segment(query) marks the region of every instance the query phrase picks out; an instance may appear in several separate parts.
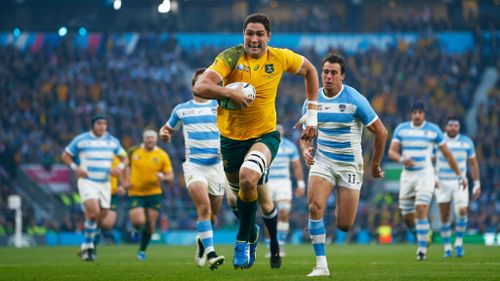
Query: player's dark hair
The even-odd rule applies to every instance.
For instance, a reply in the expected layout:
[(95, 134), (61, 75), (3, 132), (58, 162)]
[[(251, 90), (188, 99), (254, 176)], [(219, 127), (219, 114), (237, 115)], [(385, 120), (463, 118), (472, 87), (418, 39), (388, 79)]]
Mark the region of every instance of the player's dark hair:
[(263, 14), (257, 13), (249, 15), (245, 20), (243, 30), (246, 30), (247, 25), (250, 23), (262, 23), (265, 28), (268, 34), (269, 33), (271, 32), (271, 21), (269, 17)]
[(196, 78), (204, 72), (207, 68), (201, 67), (202, 68), (197, 68), (194, 72), (192, 78), (192, 86), (194, 86), (196, 82)]
[(341, 74), (343, 75), (345, 72), (345, 65), (343, 57), (337, 54), (329, 54), (323, 59), (322, 64), (322, 68), (326, 62), (332, 63), (337, 63), (340, 65), (341, 69)]

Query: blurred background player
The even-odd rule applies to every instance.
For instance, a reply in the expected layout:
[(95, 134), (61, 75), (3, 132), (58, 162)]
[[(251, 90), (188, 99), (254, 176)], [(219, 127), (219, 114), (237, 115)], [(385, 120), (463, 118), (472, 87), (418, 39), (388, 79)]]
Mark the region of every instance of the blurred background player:
[(130, 172), (130, 187), (128, 191), (128, 195), (129, 215), (133, 225), (141, 233), (140, 242), (140, 247), (137, 253), (137, 259), (142, 260), (146, 259), (145, 252), (153, 234), (156, 229), (156, 224), (160, 213), (161, 205), (163, 198), (161, 184), (162, 180), (168, 183), (173, 183), (174, 175), (170, 159), (168, 155), (164, 150), (157, 146), (158, 136), (157, 132), (153, 130), (145, 130), (143, 133), (143, 143), (129, 150)]
[[(163, 141), (170, 142), (172, 134), (183, 126), (183, 133), (185, 141), (185, 153), (186, 159), (183, 166), (185, 181), (189, 194), (197, 209), (197, 229), (195, 262), (200, 268), (204, 265), (207, 259), (211, 270), (216, 269), (225, 262), (225, 257), (216, 255), (213, 239), (213, 229), (216, 224), (219, 213), (227, 184), (220, 157), (220, 134), (216, 124), (218, 102), (214, 100), (208, 100), (195, 96), (192, 100), (178, 105), (174, 108), (168, 121), (160, 130), (160, 136)], [(192, 82), (193, 86), (207, 68), (199, 68), (193, 73)]]
[[(467, 225), (467, 212), (469, 200), (469, 196), (468, 189), (464, 186), (460, 186), (458, 179), (448, 163), (442, 152), (438, 151), (436, 158), (436, 173), (438, 177), (438, 182), (436, 190), (436, 201), (438, 202), (441, 215), (441, 235), (444, 245), (444, 257), (451, 257), (452, 253), (452, 248), (450, 238), (451, 234), (450, 215), (450, 211), (451, 201), (453, 201), (455, 213), (457, 218), (455, 232), (456, 237), (455, 242), (455, 255), (462, 258), (464, 254), (463, 245), (463, 237), (465, 233)], [(478, 199), (481, 193), (480, 186), (480, 174), (474, 144), (470, 138), (460, 133), (460, 120), (456, 117), (449, 117), (445, 129), (444, 138), (449, 149), (457, 161), (461, 173), (465, 176), (467, 172), (467, 160), (469, 161), (473, 183), (473, 199)]]
[[(118, 175), (125, 181), (124, 174), (125, 166), (128, 162), (125, 151), (118, 140), (107, 132), (107, 119), (102, 115), (98, 115), (92, 119), (90, 132), (83, 133), (74, 138), (66, 148), (60, 159), (75, 172), (78, 179), (77, 183), (79, 194), (83, 203), (85, 218), (84, 230), (85, 234), (85, 239), (80, 248), (80, 256), (83, 261), (93, 261), (96, 257), (96, 251), (94, 243), (97, 227), (112, 227), (109, 209), (111, 205), (111, 195), (110, 174)], [(121, 161), (113, 171), (111, 167), (114, 156), (117, 156)]]
[(468, 182), (460, 170), (456, 161), (447, 146), (442, 133), (438, 126), (430, 122), (425, 121), (425, 104), (417, 100), (412, 106), (411, 111), (411, 121), (399, 124), (395, 129), (388, 153), (390, 159), (394, 161), (398, 161), (403, 164), (403, 169), (400, 180), (399, 205), (404, 220), (409, 229), (416, 234), (418, 242), (417, 256), (417, 260), (422, 261), (427, 259), (427, 242), (430, 225), (428, 218), (429, 206), (434, 192), (435, 180), (434, 171), (431, 159), (432, 155), (433, 147), (437, 146), (455, 174), (458, 178), (461, 185), (465, 187)]
[[(284, 137), (285, 130), (281, 124), (277, 124), (277, 129), (280, 133), (281, 139), (277, 154), (269, 169), (269, 177), (268, 186), (271, 198), (278, 211), (277, 236), (280, 248), (280, 256), (284, 258), (285, 254), (284, 247), (289, 230), (289, 215), (292, 204), (292, 184), (290, 176), (290, 163), (292, 166), (297, 185), (295, 192), (296, 197), (302, 197), (305, 193), (305, 186), (303, 170), (297, 146), (290, 140)], [(270, 257), (270, 252), (265, 256)]]
[[(284, 71), (305, 77), (306, 95), (311, 102), (309, 106), (307, 125), (302, 137), (308, 140), (316, 135), (316, 106), (318, 83), (317, 72), (315, 68), (306, 58), (287, 49), (272, 48), (267, 45), (271, 38), (271, 21), (265, 14), (251, 14), (245, 20), (243, 31), (244, 44), (232, 47), (219, 54), (213, 63), (192, 89), (195, 95), (210, 99), (230, 98), (236, 105), (242, 106), (242, 110), (228, 110), (218, 107), (217, 122), (221, 135), (221, 150), (224, 161), (224, 169), (229, 183), (233, 189), (238, 190), (237, 203), (239, 215), (239, 226), (234, 249), (233, 264), (235, 268), (250, 268), (255, 261), (255, 254), (258, 240), (258, 229), (255, 225), (255, 219), (258, 197), (257, 184), (265, 183), (267, 170), (277, 152), (280, 140), (279, 134), (276, 130), (276, 121), (277, 117), (275, 105), (278, 85)], [(250, 99), (242, 93), (242, 88), (230, 89), (222, 86), (233, 82), (248, 82), (256, 88), (256, 98), (249, 106)], [(271, 245), (271, 267), (279, 267), (281, 263), (279, 255), (279, 245)], [(271, 236), (276, 234), (277, 214), (270, 218), (263, 215)]]
[[(301, 140), (301, 149), (306, 163), (310, 167), (308, 189), (309, 230), (316, 258), (316, 265), (308, 276), (330, 276), (326, 258), (325, 239), (326, 233), (323, 218), (327, 201), (332, 191), (337, 187), (335, 215), (338, 229), (346, 232), (352, 227), (357, 212), (364, 171), (361, 145), (362, 133), (365, 126), (371, 132), (375, 135), (372, 158), (370, 168), (372, 178), (383, 178), (384, 174), (380, 166), (385, 147), (387, 136), (387, 130), (365, 97), (355, 89), (342, 83), (345, 77), (345, 63), (343, 57), (330, 53), (322, 62), (321, 76), (323, 85), (318, 94), (318, 132), (316, 152), (313, 156), (314, 149), (310, 140)], [(305, 117), (307, 101), (303, 105), (303, 112)], [(302, 117), (297, 126), (303, 122)]]

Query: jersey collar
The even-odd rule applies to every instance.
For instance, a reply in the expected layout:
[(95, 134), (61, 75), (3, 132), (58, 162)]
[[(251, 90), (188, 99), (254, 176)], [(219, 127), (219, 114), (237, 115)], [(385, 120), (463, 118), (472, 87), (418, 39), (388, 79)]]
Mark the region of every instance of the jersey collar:
[(341, 94), (344, 89), (344, 85), (342, 83), (341, 88), (337, 94), (332, 97), (328, 97), (324, 92), (324, 88), (321, 88), (321, 93), (326, 99), (331, 100), (335, 99)]
[(93, 135), (92, 129), (91, 131), (89, 131), (90, 136), (95, 139), (100, 139), (104, 137), (109, 133), (107, 132), (105, 132), (101, 137), (97, 137), (94, 133)]
[(447, 133), (446, 131), (445, 134), (446, 139), (451, 140), (458, 140), (460, 135), (459, 133), (454, 137), (450, 137)]
[(423, 128), (426, 124), (427, 121), (425, 121), (419, 126), (415, 126), (411, 120), (410, 122), (410, 126), (413, 128), (419, 129)]
[(208, 100), (205, 102), (199, 102), (194, 99), (192, 99), (192, 102), (197, 105), (206, 105), (211, 103), (212, 101), (213, 100)]
[[(147, 150), (146, 149), (144, 143), (141, 143), (140, 147), (146, 151), (149, 151)], [(155, 144), (155, 147), (150, 151), (154, 151), (157, 150), (157, 146)]]

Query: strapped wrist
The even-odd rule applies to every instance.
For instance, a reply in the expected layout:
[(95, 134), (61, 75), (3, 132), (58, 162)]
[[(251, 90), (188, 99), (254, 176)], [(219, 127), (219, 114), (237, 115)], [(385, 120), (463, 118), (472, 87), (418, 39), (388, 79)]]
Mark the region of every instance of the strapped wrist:
[(305, 184), (304, 180), (298, 180), (297, 183), (297, 187), (301, 189), (304, 189), (305, 188)]

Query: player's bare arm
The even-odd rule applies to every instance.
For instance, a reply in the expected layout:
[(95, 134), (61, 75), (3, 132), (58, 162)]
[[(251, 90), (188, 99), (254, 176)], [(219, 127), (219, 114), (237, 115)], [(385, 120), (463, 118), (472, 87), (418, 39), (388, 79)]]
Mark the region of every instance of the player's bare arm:
[(400, 151), (400, 143), (398, 142), (392, 141), (389, 148), (389, 152), (388, 155), (390, 160), (396, 161), (401, 163), (406, 167), (411, 167), (415, 165), (415, 164), (414, 160), (410, 158), (406, 158), (401, 155), (399, 151)]
[(300, 141), (300, 145), (301, 151), (307, 165), (310, 166), (314, 164), (314, 156), (313, 151), (314, 153), (314, 148), (312, 145), (312, 141), (308, 140), (301, 139)]
[(87, 172), (84, 170), (74, 162), (73, 157), (66, 151), (64, 151), (61, 156), (61, 161), (70, 167), (75, 173), (78, 179), (79, 178), (87, 178), (88, 176)]
[[(297, 75), (303, 76), (305, 79), (305, 85), (307, 97), (308, 101), (310, 101), (307, 106), (308, 111), (311, 110), (315, 113), (317, 110), (317, 106), (319, 83), (318, 76), (316, 68), (312, 65), (308, 59), (304, 57), (304, 61), (301, 67), (297, 73)], [(313, 120), (309, 120), (310, 122), (305, 121), (306, 127), (302, 134), (301, 139), (309, 140), (314, 138), (317, 134), (317, 119)]]
[(121, 181), (125, 180), (124, 175), (125, 177), (124, 169), (125, 171), (125, 168), (128, 164), (128, 158), (125, 153), (124, 155), (117, 155), (117, 156), (120, 160), (120, 162), (117, 167), (116, 167), (110, 171), (110, 174), (113, 176), (118, 177)]
[(300, 159), (299, 159), (292, 161), (293, 169), (295, 178), (297, 182), (297, 187), (295, 191), (295, 196), (299, 197), (303, 197), (305, 193), (305, 188), (304, 175), (302, 165)]
[(252, 102), (251, 98), (247, 97), (242, 90), (242, 86), (233, 89), (220, 86), (222, 79), (219, 74), (212, 70), (207, 69), (198, 80), (194, 86), (193, 91), (194, 95), (200, 97), (208, 99), (215, 99), (228, 98), (232, 100), (237, 105), (239, 105), (243, 108), (247, 107)]
[(461, 172), (457, 162), (454, 156), (453, 156), (446, 143), (443, 143), (443, 144), (439, 146), (440, 151), (441, 151), (448, 162), (451, 168), (460, 179), (460, 183), (461, 183), (463, 189), (466, 189), (468, 185), (467, 180), (464, 175), (463, 176)]
[(469, 163), (471, 171), (471, 173), (473, 181), (473, 187), (472, 194), (474, 199), (478, 199), (479, 198), (481, 194), (480, 183), (480, 174), (478, 162), (476, 157), (474, 157), (469, 159)]
[(373, 153), (371, 163), (371, 172), (373, 177), (378, 178), (384, 178), (384, 173), (381, 168), (381, 163), (387, 139), (387, 130), (381, 121), (378, 119), (372, 124), (366, 128), (375, 135), (375, 139), (373, 147)]
[(174, 178), (174, 174), (171, 170), (171, 172), (167, 173), (158, 172), (157, 176), (160, 181), (164, 181), (168, 183), (172, 183)]
[(160, 128), (159, 135), (161, 140), (167, 143), (169, 143), (171, 140), (172, 134), (175, 132), (169, 126), (165, 124), (165, 125)]

